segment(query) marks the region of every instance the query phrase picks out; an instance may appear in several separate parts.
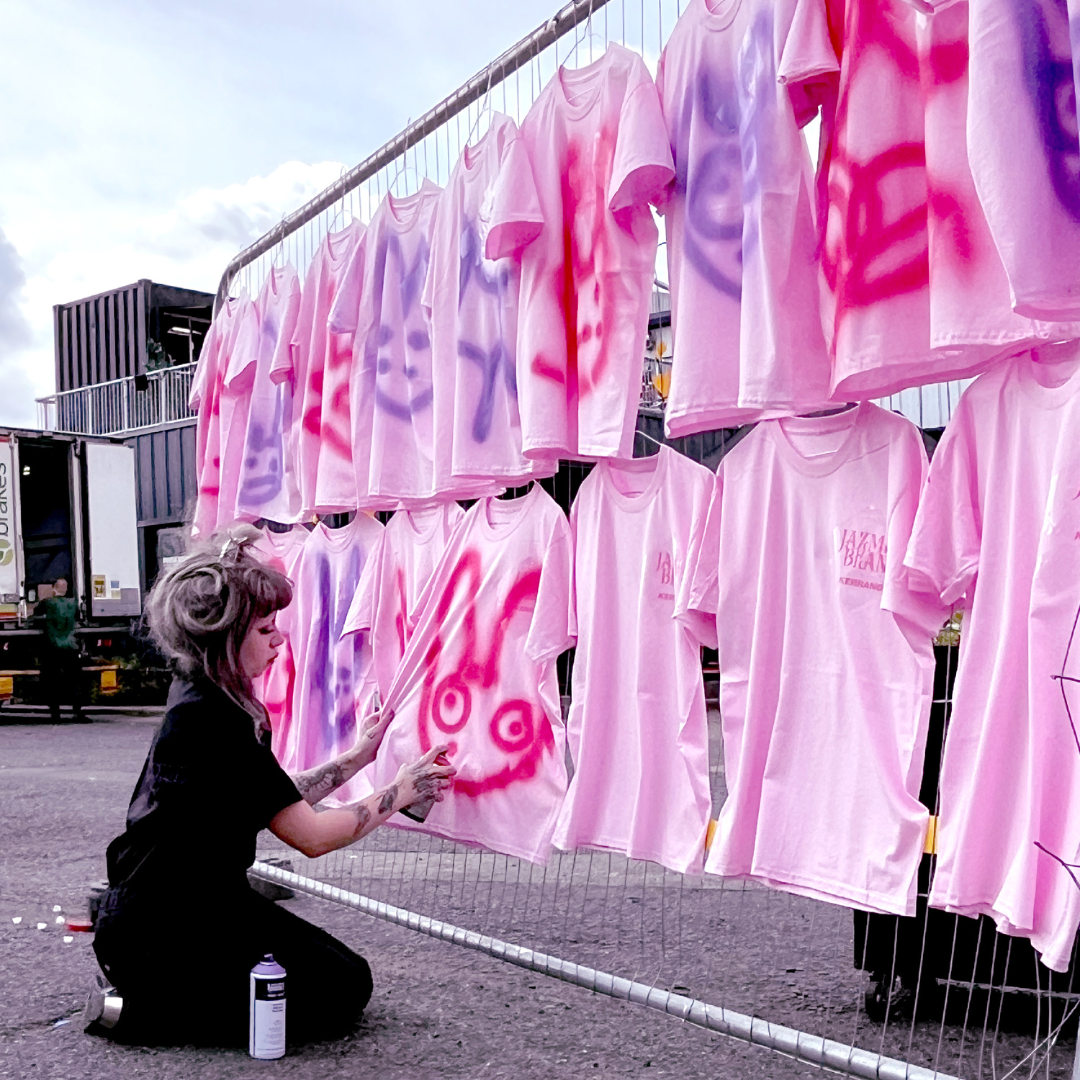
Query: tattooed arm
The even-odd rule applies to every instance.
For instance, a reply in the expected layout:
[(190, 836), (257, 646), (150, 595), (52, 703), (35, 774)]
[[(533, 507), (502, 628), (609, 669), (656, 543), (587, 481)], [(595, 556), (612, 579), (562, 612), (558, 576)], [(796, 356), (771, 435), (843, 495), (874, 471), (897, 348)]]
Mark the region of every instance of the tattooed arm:
[(297, 802), (279, 812), (270, 822), (269, 828), (278, 837), (304, 854), (314, 857), (348, 845), (362, 838), (399, 810), (431, 798), (441, 801), (444, 790), (450, 786), (455, 771), (452, 765), (438, 765), (434, 759), (448, 750), (447, 746), (436, 746), (416, 762), (402, 767), (393, 783), (385, 789), (352, 806), (316, 813), (306, 800)]
[(292, 776), (293, 781), (304, 800), (312, 806), (348, 781), (358, 772), (373, 760), (387, 728), (394, 715), (392, 708), (374, 712), (365, 718), (355, 745), (348, 751), (328, 763)]

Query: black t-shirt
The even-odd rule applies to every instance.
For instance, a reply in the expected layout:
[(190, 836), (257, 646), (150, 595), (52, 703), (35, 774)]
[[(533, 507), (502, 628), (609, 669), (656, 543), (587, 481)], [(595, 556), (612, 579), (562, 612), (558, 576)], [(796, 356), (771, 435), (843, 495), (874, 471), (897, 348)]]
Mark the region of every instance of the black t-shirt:
[(129, 806), (125, 831), (107, 849), (108, 876), (115, 905), (129, 909), (157, 908), (188, 892), (192, 881), (220, 901), (247, 891), (246, 870), (254, 860), (257, 835), (280, 810), (302, 800), (296, 787), (271, 754), (268, 732), (258, 738), (252, 718), (213, 683), (205, 680), (190, 682), (177, 678), (173, 681), (163, 722), (154, 739)]

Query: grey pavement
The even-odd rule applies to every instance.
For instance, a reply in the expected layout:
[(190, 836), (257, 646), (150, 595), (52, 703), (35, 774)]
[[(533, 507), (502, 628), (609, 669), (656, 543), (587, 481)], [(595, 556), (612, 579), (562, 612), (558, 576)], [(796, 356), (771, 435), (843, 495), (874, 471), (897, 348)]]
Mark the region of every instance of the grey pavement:
[[(157, 722), (155, 718), (98, 715), (91, 724), (0, 723), (0, 807), (4, 828), (0, 856), (0, 1077), (97, 1078), (126, 1077), (434, 1077), (511, 1077), (523, 1080), (586, 1076), (631, 1077), (798, 1077), (812, 1071), (774, 1054), (727, 1040), (628, 1003), (618, 1002), (380, 922), (323, 901), (301, 897), (284, 903), (370, 959), (377, 990), (360, 1027), (347, 1039), (293, 1048), (280, 1062), (254, 1062), (242, 1051), (185, 1048), (123, 1048), (84, 1034), (79, 1016), (95, 964), (89, 933), (66, 933), (65, 920), (83, 912), (89, 886), (105, 877), (105, 845), (121, 829), (127, 802)], [(192, 904), (206, 902), (193, 866), (190, 892), (161, 914), (162, 934)], [(200, 1000), (198, 971), (190, 971), (194, 1003)]]

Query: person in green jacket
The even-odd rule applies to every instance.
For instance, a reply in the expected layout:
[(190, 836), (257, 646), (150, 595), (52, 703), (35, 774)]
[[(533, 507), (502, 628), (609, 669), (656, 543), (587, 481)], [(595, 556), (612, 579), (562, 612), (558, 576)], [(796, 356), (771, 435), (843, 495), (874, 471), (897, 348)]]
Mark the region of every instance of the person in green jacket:
[(41, 680), (45, 690), (53, 722), (60, 722), (60, 705), (66, 701), (72, 701), (75, 721), (83, 720), (81, 693), (82, 674), (80, 653), (74, 633), (77, 609), (76, 600), (67, 596), (68, 582), (62, 576), (53, 584), (53, 595), (40, 602), (35, 613), (43, 617), (46, 643), (41, 665)]

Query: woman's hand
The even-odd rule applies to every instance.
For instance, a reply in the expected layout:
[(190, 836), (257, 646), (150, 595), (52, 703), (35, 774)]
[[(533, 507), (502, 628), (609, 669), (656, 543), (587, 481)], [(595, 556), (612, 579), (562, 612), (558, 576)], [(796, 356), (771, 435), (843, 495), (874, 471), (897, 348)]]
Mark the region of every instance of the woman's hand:
[(416, 762), (401, 766), (393, 785), (387, 789), (386, 795), (392, 795), (395, 811), (428, 801), (442, 801), (444, 791), (450, 787), (456, 770), (444, 756), (442, 764), (437, 759), (448, 751), (449, 747), (445, 744), (436, 746)]
[(365, 767), (374, 760), (387, 730), (395, 715), (393, 709), (376, 706), (358, 725), (358, 734), (355, 743), (345, 755), (356, 772)]
[(361, 721), (358, 738), (352, 748), (326, 764), (291, 776), (303, 799), (313, 806), (348, 781), (375, 758), (376, 752), (394, 715), (393, 709), (376, 709)]
[(350, 844), (366, 835), (397, 811), (427, 801), (441, 801), (444, 792), (451, 784), (456, 771), (447, 759), (437, 760), (449, 749), (445, 744), (433, 748), (419, 760), (400, 769), (394, 783), (383, 791), (370, 796), (355, 805), (316, 813), (308, 803), (312, 800), (297, 802), (280, 811), (270, 822), (270, 829), (282, 840), (311, 857), (315, 857)]

